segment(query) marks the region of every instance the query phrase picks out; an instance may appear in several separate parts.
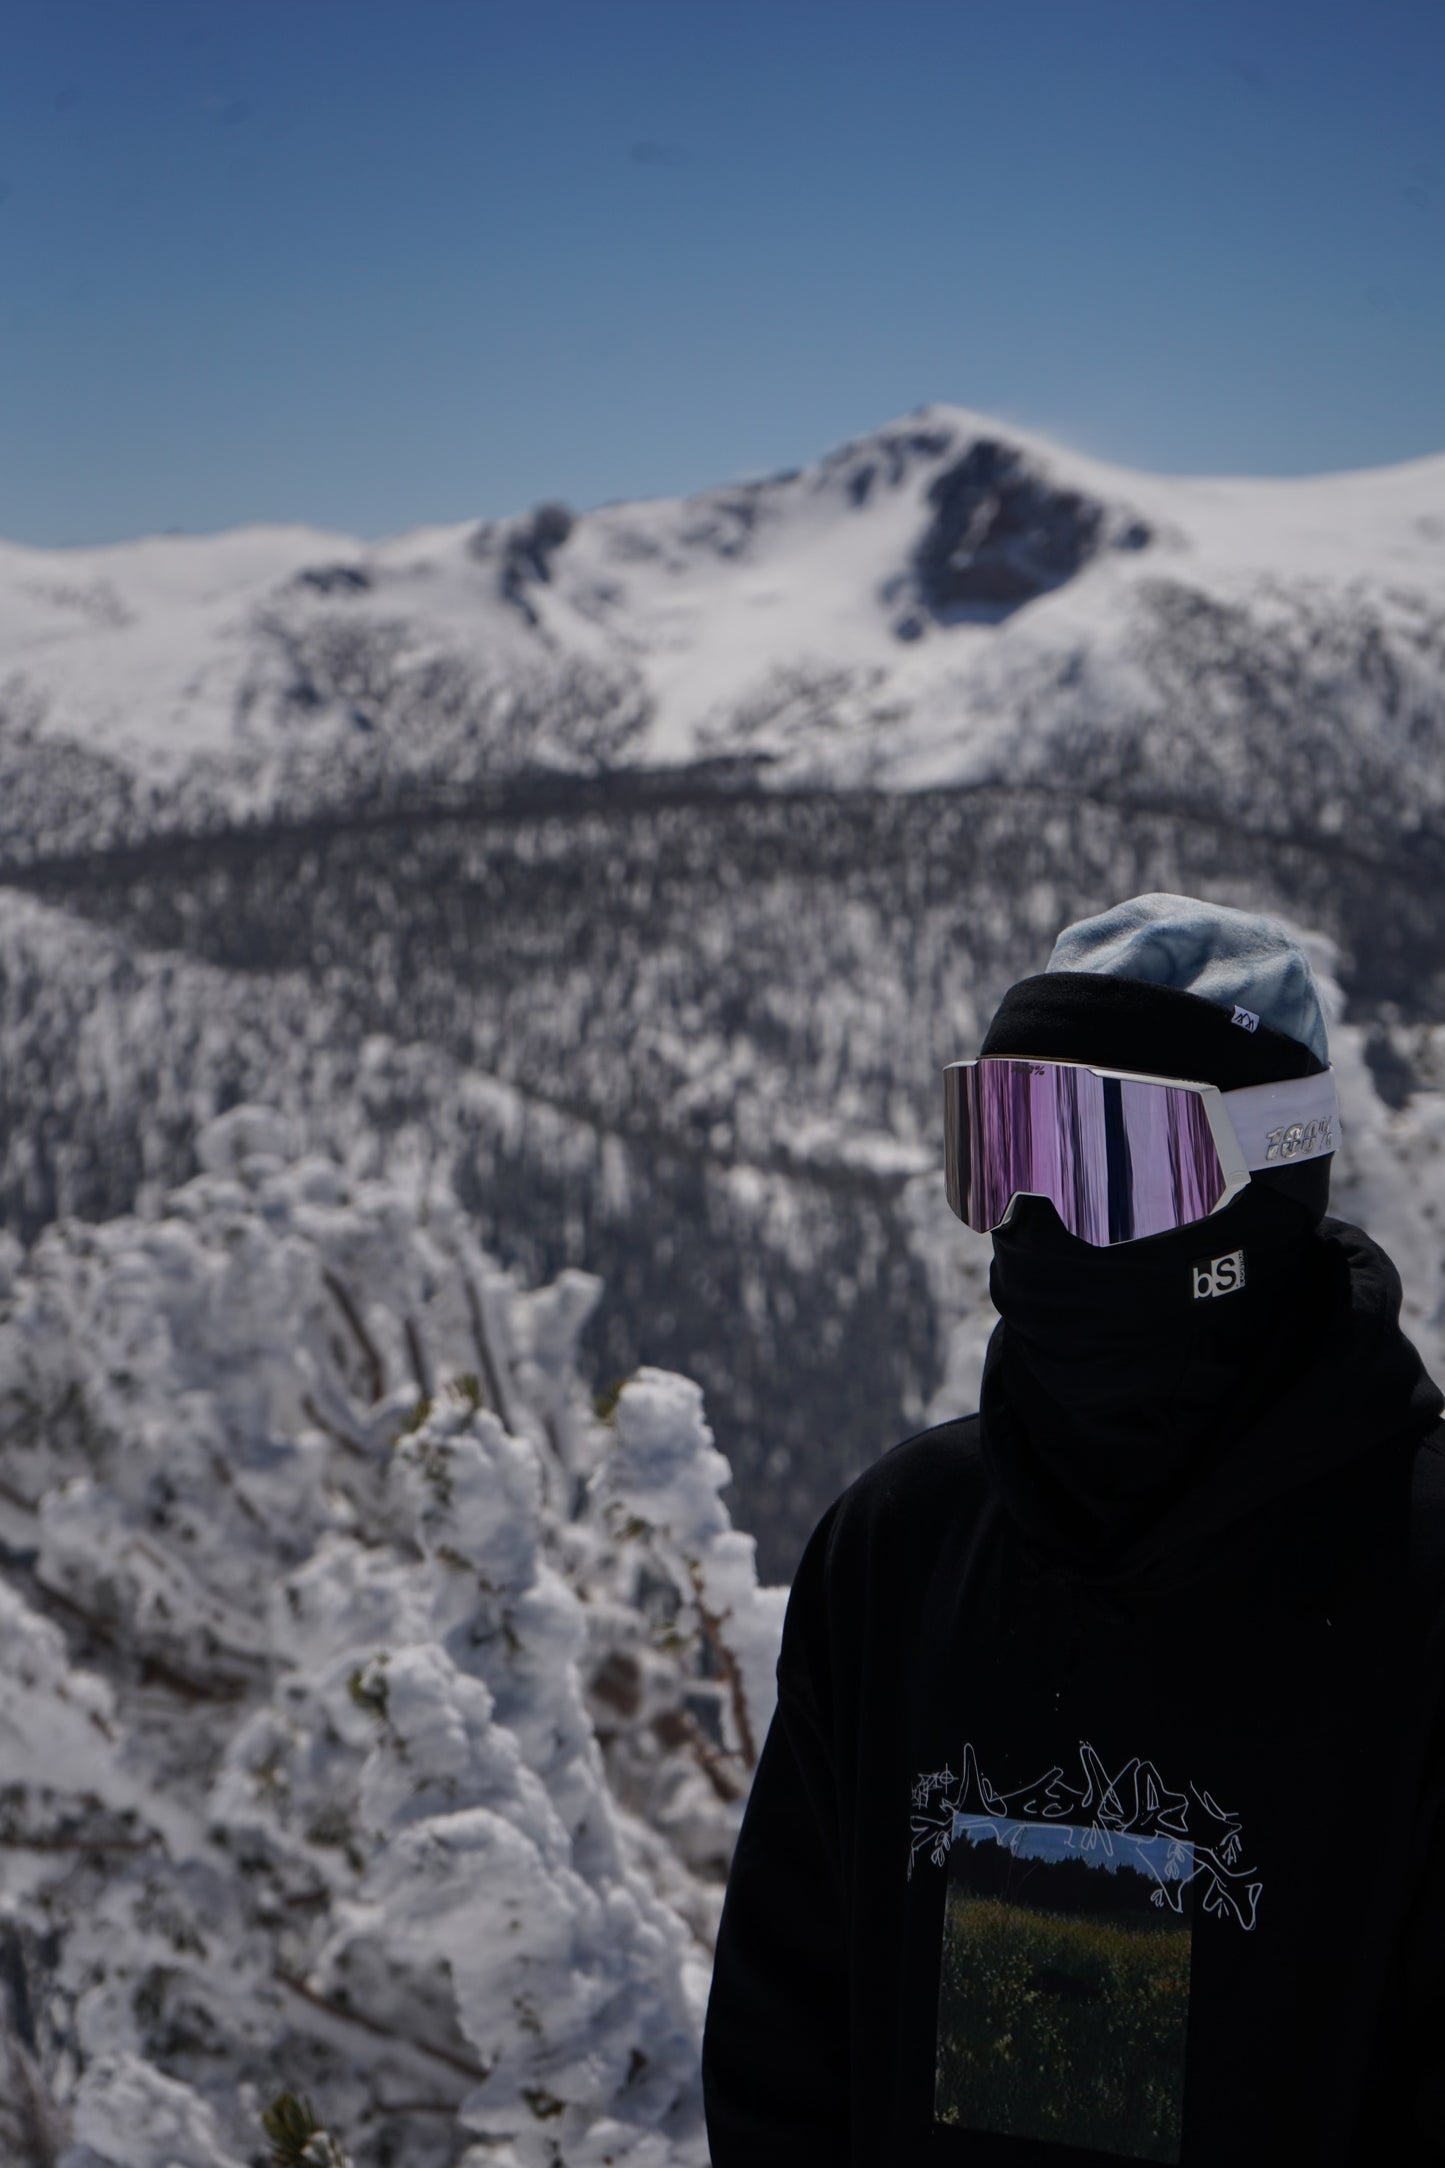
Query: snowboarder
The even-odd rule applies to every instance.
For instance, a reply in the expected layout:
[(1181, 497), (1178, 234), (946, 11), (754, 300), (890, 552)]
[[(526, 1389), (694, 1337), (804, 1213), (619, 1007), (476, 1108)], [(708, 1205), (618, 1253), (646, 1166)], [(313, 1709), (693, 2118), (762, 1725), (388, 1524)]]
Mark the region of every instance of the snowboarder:
[(888, 1451), (826, 1510), (807, 1543), (790, 1592), (778, 1668), (778, 1699), (735, 1850), (720, 1928), (702, 2052), (713, 2168), (898, 2168), (951, 2159), (1006, 2168), (1147, 2159), (1201, 2168), (1368, 2168), (1445, 2160), (1445, 1400), (1399, 1327), (1399, 1274), (1369, 1234), (1325, 1213), (1340, 1117), (1319, 994), (1302, 947), (1275, 921), (1178, 896), (1150, 894), (1065, 929), (1043, 971), (1008, 990), (975, 1058), (945, 1072), (946, 1180), (954, 1211), (993, 1240), (994, 1329), (975, 1414), (928, 1430)]

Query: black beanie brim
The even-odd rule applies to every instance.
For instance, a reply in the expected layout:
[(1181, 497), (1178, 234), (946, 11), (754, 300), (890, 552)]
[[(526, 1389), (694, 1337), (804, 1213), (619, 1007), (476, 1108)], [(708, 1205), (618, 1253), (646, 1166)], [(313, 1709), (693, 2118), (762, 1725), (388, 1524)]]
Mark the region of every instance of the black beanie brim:
[(1310, 1047), (1260, 1021), (1251, 1029), (1234, 1022), (1231, 1009), (1190, 991), (1114, 974), (1059, 971), (1033, 975), (1016, 983), (1005, 993), (978, 1052), (984, 1057), (1016, 1056), (1082, 1062), (1151, 1075), (1212, 1084), (1223, 1091), (1321, 1073), (1327, 1066)]

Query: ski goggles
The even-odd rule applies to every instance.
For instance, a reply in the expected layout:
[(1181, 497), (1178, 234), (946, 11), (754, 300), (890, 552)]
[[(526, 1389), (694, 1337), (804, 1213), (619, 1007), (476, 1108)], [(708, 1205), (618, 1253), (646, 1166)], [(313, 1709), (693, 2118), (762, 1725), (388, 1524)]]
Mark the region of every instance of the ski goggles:
[(956, 1215), (978, 1233), (1002, 1226), (1020, 1195), (1047, 1197), (1070, 1233), (1095, 1246), (1131, 1241), (1174, 1229), (1222, 1210), (1245, 1188), (1253, 1171), (1323, 1156), (1336, 1148), (1339, 1120), (1334, 1071), (1223, 1092), (1211, 1084), (1155, 1077), (1066, 1061), (978, 1057), (945, 1067), (945, 1177), (948, 1200)]

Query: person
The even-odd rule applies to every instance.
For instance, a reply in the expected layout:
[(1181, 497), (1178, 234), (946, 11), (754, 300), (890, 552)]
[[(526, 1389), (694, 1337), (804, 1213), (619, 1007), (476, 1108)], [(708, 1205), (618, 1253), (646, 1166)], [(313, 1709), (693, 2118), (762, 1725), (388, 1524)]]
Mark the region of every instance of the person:
[(1000, 2168), (1148, 2160), (1205, 2168), (1398, 2168), (1445, 2160), (1445, 1430), (1442, 1395), (1399, 1325), (1400, 1277), (1374, 1239), (1326, 1211), (1339, 1117), (1318, 988), (1299, 942), (1273, 920), (1183, 897), (1151, 893), (1065, 929), (1043, 971), (1009, 988), (975, 1057), (946, 1071), (946, 1173), (954, 1209), (993, 1234), (993, 1330), (975, 1414), (924, 1431), (887, 1451), (822, 1513), (790, 1587), (777, 1672), (778, 1694), (730, 1866), (703, 2039), (702, 2080), (712, 2168), (897, 2168), (953, 2160)]

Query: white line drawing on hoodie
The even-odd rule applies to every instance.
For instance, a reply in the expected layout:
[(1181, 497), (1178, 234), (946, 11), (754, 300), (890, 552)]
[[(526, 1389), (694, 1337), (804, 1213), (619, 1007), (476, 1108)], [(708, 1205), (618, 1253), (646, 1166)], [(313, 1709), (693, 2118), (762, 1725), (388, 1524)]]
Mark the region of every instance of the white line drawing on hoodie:
[[(1112, 1778), (1089, 1741), (1079, 1741), (1082, 1785), (1069, 1785), (1059, 1764), (1009, 1793), (1000, 1792), (981, 1770), (972, 1742), (964, 1743), (962, 1774), (956, 1778), (950, 1768), (917, 1777), (911, 1788), (911, 1842), (907, 1873), (910, 1880), (918, 1853), (926, 1851), (934, 1865), (942, 1865), (959, 1830), (990, 1828), (996, 1842), (1009, 1847), (1010, 1835), (1001, 1825), (1038, 1821), (1064, 1822), (1079, 1830), (1079, 1849), (1128, 1850), (1136, 1867), (1156, 1880), (1150, 1903), (1180, 1911), (1183, 1887), (1204, 1877), (1200, 1900), (1205, 1913), (1229, 1916), (1247, 1933), (1255, 1927), (1263, 1884), (1255, 1869), (1239, 1866), (1244, 1850), (1241, 1816), (1218, 1806), (1210, 1792), (1192, 1783), (1183, 1792), (1167, 1788), (1155, 1764), (1133, 1756)], [(1155, 1846), (1162, 1835), (1179, 1841), (1165, 1853), (1170, 1873), (1160, 1877)]]

